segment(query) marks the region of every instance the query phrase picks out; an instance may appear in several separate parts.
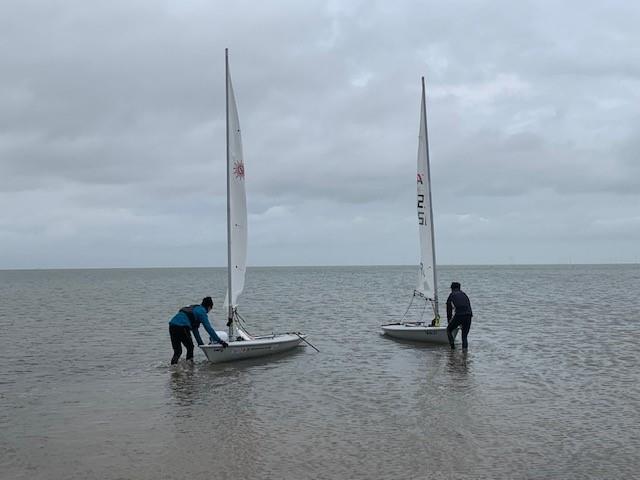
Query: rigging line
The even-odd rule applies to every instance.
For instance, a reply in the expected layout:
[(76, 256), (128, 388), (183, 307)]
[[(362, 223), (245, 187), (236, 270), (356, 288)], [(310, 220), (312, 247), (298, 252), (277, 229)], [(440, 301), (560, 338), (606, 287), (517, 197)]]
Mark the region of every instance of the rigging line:
[(424, 312), (425, 312), (428, 301), (426, 298), (425, 301), (420, 317), (420, 321), (422, 322), (424, 317)]
[(246, 326), (246, 322), (244, 318), (235, 310), (234, 313), (237, 318), (238, 318), (239, 322), (238, 322), (245, 332), (251, 336), (254, 336), (249, 331)]
[(234, 321), (236, 321), (239, 326), (244, 329), (246, 328), (246, 325), (242, 316), (239, 315), (237, 311), (234, 311)]
[(411, 306), (416, 295), (416, 293), (414, 290), (414, 295), (413, 295), (411, 300), (406, 310), (401, 319), (401, 322), (405, 319), (408, 312)]

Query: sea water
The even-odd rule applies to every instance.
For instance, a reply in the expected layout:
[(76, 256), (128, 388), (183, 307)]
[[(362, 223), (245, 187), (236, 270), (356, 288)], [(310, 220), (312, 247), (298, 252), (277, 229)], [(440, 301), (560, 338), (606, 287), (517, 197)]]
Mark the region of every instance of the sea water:
[(195, 365), (169, 366), (171, 352), (167, 322), (178, 308), (212, 294), (216, 303), (212, 316), (217, 329), (226, 328), (222, 305), (226, 283), (225, 269), (152, 269), (1, 271), (0, 281), (0, 479), (236, 479), (589, 478), (636, 478), (640, 467), (640, 353), (640, 265), (562, 266), (443, 266), (439, 272), (442, 305), (450, 282), (459, 280), (471, 299), (474, 312), (468, 351), (400, 342), (379, 335), (379, 324), (399, 320), (409, 303), (417, 273), (416, 267), (345, 267), (249, 268), (239, 309), (253, 334), (301, 330), (321, 352), (305, 347), (287, 355), (212, 366), (197, 349)]

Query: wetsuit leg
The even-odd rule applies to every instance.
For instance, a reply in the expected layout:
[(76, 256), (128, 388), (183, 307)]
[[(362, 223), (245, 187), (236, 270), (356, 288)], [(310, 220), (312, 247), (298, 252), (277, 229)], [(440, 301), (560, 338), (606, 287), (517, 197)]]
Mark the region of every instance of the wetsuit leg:
[(172, 365), (177, 363), (182, 353), (182, 348), (181, 346), (183, 334), (183, 327), (179, 327), (174, 325), (170, 325), (169, 328), (171, 342), (174, 354), (171, 360)]
[(451, 348), (454, 348), (454, 339), (452, 333), (452, 331), (459, 327), (461, 324), (460, 317), (458, 316), (454, 316), (450, 323), (448, 324), (447, 329), (447, 334), (449, 342)]
[(467, 336), (469, 332), (471, 324), (472, 317), (469, 315), (465, 315), (465, 316), (461, 318), (462, 332), (462, 346), (463, 350), (468, 348)]
[(194, 348), (194, 344), (192, 338), (190, 329), (188, 327), (184, 327), (184, 338), (182, 343), (185, 345), (187, 351), (186, 356), (186, 360), (193, 360)]

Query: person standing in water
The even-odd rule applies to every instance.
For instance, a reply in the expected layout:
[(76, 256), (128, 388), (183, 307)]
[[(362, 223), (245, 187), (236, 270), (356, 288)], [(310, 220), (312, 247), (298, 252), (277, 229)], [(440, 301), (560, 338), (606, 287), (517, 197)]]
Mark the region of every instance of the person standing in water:
[(169, 329), (172, 347), (174, 352), (171, 362), (172, 366), (177, 363), (182, 353), (182, 344), (186, 347), (187, 352), (186, 356), (186, 360), (193, 361), (193, 357), (194, 345), (191, 336), (192, 332), (198, 345), (204, 345), (199, 333), (199, 327), (201, 323), (210, 336), (211, 343), (221, 343), (224, 349), (228, 344), (219, 337), (211, 325), (208, 318), (208, 313), (213, 309), (213, 302), (211, 297), (204, 297), (200, 305), (192, 305), (181, 308), (177, 314), (173, 317), (169, 323)]
[(454, 340), (452, 333), (456, 328), (461, 327), (462, 333), (462, 349), (468, 349), (467, 335), (470, 329), (472, 317), (472, 311), (470, 301), (467, 295), (461, 290), (461, 286), (459, 282), (451, 282), (451, 292), (446, 301), (447, 318), (448, 322), (447, 330), (447, 334), (451, 348), (455, 349)]

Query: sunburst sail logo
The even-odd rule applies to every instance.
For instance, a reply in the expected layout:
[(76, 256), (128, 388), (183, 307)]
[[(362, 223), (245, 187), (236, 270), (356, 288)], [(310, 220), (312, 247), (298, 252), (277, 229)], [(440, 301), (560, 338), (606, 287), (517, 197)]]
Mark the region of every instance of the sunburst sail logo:
[(244, 171), (244, 165), (242, 161), (235, 161), (234, 164), (233, 169), (233, 173), (236, 178), (244, 179), (245, 172)]

